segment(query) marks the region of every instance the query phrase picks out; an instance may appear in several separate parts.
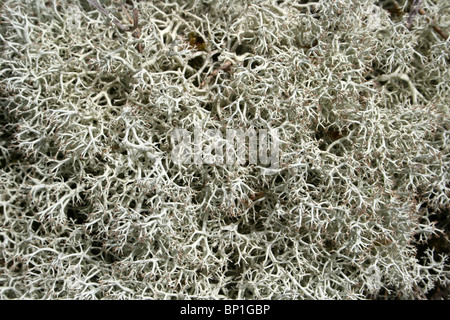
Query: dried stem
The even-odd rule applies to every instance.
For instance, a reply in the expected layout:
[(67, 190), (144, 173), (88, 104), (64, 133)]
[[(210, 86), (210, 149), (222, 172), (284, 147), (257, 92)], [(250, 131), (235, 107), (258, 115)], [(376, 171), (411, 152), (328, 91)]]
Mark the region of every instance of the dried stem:
[(107, 18), (111, 20), (111, 22), (115, 24), (119, 29), (126, 32), (126, 31), (130, 31), (130, 29), (121, 24), (119, 20), (115, 17), (114, 17), (112, 13), (105, 9), (95, 0), (87, 0), (90, 4), (107, 17)]
[[(445, 40), (447, 40), (449, 36), (443, 29), (436, 25), (433, 25), (432, 28)], [(426, 13), (424, 9), (420, 8), (419, 9), (418, 11), (420, 15), (426, 15)], [(431, 19), (427, 17), (426, 18), (428, 23), (431, 23)]]

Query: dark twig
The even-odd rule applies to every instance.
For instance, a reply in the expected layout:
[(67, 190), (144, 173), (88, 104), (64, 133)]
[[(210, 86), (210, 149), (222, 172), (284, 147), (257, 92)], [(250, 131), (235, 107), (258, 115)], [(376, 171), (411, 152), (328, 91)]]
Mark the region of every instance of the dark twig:
[(133, 30), (137, 29), (138, 27), (138, 11), (135, 7), (135, 9), (133, 9)]
[[(125, 6), (122, 6), (122, 7), (130, 22), (133, 23), (133, 27), (128, 31), (133, 31), (132, 35), (133, 35), (134, 38), (139, 39), (141, 35), (138, 22), (139, 18), (138, 10), (135, 7), (133, 10), (133, 17), (131, 17), (127, 10)], [(138, 43), (136, 47), (139, 53), (142, 53), (144, 48), (142, 43)]]
[[(134, 33), (133, 31), (133, 36), (138, 39), (140, 38), (141, 34), (138, 23), (138, 10), (135, 8), (133, 11), (133, 27)], [(144, 48), (142, 43), (138, 43), (136, 47), (139, 53), (142, 53)]]
[(216, 69), (200, 84), (199, 88), (201, 88), (213, 77), (217, 76), (220, 71), (224, 71), (226, 72), (230, 70), (233, 64), (232, 61), (228, 60), (222, 65), (222, 66)]
[(103, 14), (108, 18), (110, 19), (112, 23), (114, 23), (117, 27), (123, 31), (130, 31), (130, 29), (121, 24), (117, 18), (112, 15), (112, 13), (105, 9), (95, 0), (87, 0), (90, 4)]
[[(138, 21), (139, 17), (137, 8), (133, 9), (133, 19), (129, 14), (125, 7), (126, 6), (122, 6), (128, 18), (133, 25), (131, 28), (126, 27), (120, 23), (118, 19), (113, 16), (112, 13), (105, 9), (95, 0), (87, 0), (90, 4), (98, 10), (108, 18), (121, 30), (127, 32), (133, 32), (133, 37), (139, 39), (141, 34), (140, 31)], [(137, 43), (136, 49), (141, 53), (143, 52), (143, 47), (142, 43)]]
[[(437, 25), (433, 25), (432, 28), (445, 40), (447, 40), (449, 36), (447, 33), (438, 26)], [(420, 7), (418, 11), (420, 15), (426, 15), (426, 12), (421, 8)], [(430, 20), (427, 16), (426, 19), (429, 24), (430, 22), (431, 24), (431, 18)]]
[[(420, 6), (423, 1), (424, 0), (414, 0), (412, 4), (412, 8), (411, 9), (410, 14), (407, 20), (407, 27), (409, 30), (412, 26), (412, 23), (414, 18), (417, 14), (418, 13), (421, 15), (425, 16), (426, 20), (428, 24), (431, 24), (432, 22), (430, 18), (426, 16), (426, 11), (422, 8)], [(431, 25), (432, 28), (445, 40), (447, 40), (449, 36), (446, 32), (436, 25)]]
[(122, 5), (122, 9), (125, 13), (130, 23), (134, 24), (133, 25), (129, 30), (129, 31), (133, 31), (138, 27), (137, 16), (136, 18), (137, 13), (137, 9), (134, 9), (133, 12), (133, 19), (130, 15), (125, 5)]

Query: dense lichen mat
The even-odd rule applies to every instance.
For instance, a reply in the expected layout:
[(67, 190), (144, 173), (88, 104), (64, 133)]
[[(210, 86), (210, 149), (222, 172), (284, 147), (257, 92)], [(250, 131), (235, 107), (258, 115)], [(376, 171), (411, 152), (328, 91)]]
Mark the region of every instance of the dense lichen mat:
[[(449, 296), (444, 290), (450, 282), (448, 260), (450, 101), (449, 38), (450, 8), (446, 1), (368, 1), (334, 0), (312, 1), (237, 0), (199, 1), (84, 1), (6, 0), (0, 8), (0, 298), (55, 299), (349, 299), (383, 298), (420, 299)], [(221, 130), (234, 129), (277, 130), (280, 143), (279, 166), (268, 175), (260, 163), (206, 164), (174, 162), (173, 130), (180, 129), (193, 133), (196, 128)]]

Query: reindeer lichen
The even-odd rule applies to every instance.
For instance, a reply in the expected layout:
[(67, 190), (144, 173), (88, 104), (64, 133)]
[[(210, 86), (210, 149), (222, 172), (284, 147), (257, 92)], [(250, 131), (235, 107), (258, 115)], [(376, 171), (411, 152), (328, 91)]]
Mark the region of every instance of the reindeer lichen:
[[(449, 285), (448, 251), (421, 247), (434, 237), (448, 237), (448, 226), (434, 220), (449, 214), (450, 130), (449, 116), (450, 82), (448, 26), (450, 7), (442, 0), (407, 1), (341, 0), (297, 1), (248, 0), (186, 1), (67, 1), (5, 0), (0, 11), (0, 299), (353, 299), (380, 298), (425, 299), (437, 284), (444, 287)], [(181, 129), (193, 134), (197, 130), (249, 130), (277, 130), (279, 141), (279, 166), (268, 173), (263, 165), (246, 161), (230, 164), (176, 163), (172, 157), (174, 131)], [(195, 142), (210, 148), (223, 140), (200, 136)]]

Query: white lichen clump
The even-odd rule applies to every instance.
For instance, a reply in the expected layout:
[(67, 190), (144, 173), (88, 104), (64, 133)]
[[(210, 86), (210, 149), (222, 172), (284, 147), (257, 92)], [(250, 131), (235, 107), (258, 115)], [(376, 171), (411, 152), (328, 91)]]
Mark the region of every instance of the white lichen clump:
[[(450, 279), (447, 257), (428, 247), (419, 260), (416, 246), (446, 231), (434, 223), (432, 216), (449, 210), (450, 135), (449, 108), (450, 94), (449, 41), (434, 29), (448, 27), (450, 8), (442, 1), (422, 1), (426, 15), (416, 15), (411, 29), (406, 27), (410, 2), (397, 1), (404, 16), (395, 16), (375, 1), (323, 0), (316, 2), (284, 0), (99, 1), (124, 26), (133, 26), (132, 11), (136, 7), (139, 14), (139, 33), (124, 32), (87, 1), (6, 0), (0, 10), (0, 299), (61, 299), (363, 299), (383, 295), (389, 298), (422, 299), (437, 283), (448, 286)], [(170, 156), (173, 147), (170, 136), (179, 127), (193, 133), (194, 129), (276, 129), (280, 138), (279, 167), (273, 174), (263, 174), (259, 164), (207, 165), (175, 163)]]

